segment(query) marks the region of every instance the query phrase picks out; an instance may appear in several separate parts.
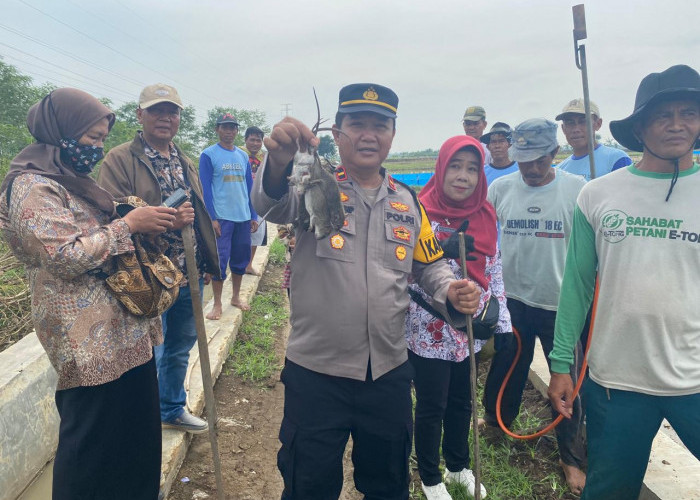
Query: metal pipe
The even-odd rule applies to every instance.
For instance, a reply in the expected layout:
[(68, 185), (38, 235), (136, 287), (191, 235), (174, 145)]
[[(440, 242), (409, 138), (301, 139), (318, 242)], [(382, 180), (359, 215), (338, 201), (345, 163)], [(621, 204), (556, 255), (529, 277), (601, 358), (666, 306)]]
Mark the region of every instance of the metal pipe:
[(580, 51), (581, 69), (586, 123), (588, 142), (588, 148), (590, 175), (591, 179), (596, 178), (595, 157), (594, 159), (595, 139), (590, 104), (588, 80), (585, 45), (581, 45), (578, 49)]
[[(478, 415), (477, 378), (477, 371), (472, 320), (472, 315), (466, 314), (470, 369), (470, 385), (472, 405), (473, 453), (473, 469), (475, 480), (474, 500), (481, 500), (481, 474), (479, 444)], [(467, 279), (468, 275), (466, 265), (466, 251), (465, 236), (464, 232), (459, 232), (459, 249), (462, 273), (463, 279)]]
[(595, 138), (591, 113), (590, 110), (590, 104), (588, 80), (586, 56), (585, 44), (579, 45), (579, 40), (587, 39), (587, 34), (585, 16), (585, 8), (583, 4), (579, 4), (572, 7), (574, 27), (573, 32), (576, 66), (581, 70), (587, 135), (588, 139), (588, 149), (590, 176), (591, 180), (596, 177), (595, 160), (594, 156)]

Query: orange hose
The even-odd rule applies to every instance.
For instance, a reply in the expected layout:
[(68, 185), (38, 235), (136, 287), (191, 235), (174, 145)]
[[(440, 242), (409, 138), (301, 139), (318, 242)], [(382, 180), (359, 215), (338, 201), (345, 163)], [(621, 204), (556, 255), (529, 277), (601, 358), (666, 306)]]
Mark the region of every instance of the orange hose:
[[(538, 438), (554, 429), (563, 419), (563, 415), (558, 415), (556, 419), (539, 431), (535, 433), (527, 435), (520, 435), (513, 432), (508, 429), (503, 422), (501, 414), (501, 404), (504, 391), (518, 361), (522, 350), (522, 343), (517, 330), (513, 327), (513, 332), (517, 342), (517, 350), (515, 358), (503, 382), (498, 394), (496, 405), (496, 417), (499, 425), (503, 432), (512, 438), (524, 440), (530, 440)], [(581, 371), (572, 395), (572, 399), (575, 399), (579, 392), (584, 379), (587, 367), (587, 356), (591, 343), (599, 292), (598, 282), (596, 281), (591, 319), (588, 337), (583, 359)]]

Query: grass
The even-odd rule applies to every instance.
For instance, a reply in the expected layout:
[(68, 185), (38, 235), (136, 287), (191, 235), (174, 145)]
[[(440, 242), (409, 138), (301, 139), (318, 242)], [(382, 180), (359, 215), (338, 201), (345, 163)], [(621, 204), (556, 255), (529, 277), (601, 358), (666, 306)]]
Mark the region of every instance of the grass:
[[(230, 352), (230, 356), (226, 370), (231, 370), (238, 376), (252, 382), (264, 382), (272, 376), (280, 366), (275, 351), (276, 332), (288, 319), (285, 303), (285, 296), (283, 290), (277, 286), (267, 291), (257, 293), (251, 303), (251, 309), (243, 313), (242, 323)], [(284, 262), (285, 247), (279, 240), (275, 240), (271, 245), (269, 257), (270, 263), (279, 264)]]
[[(506, 438), (496, 441), (489, 441), (482, 436), (480, 440), (480, 450), (482, 481), (488, 492), (488, 500), (529, 500), (541, 498), (563, 498), (569, 491), (565, 483), (561, 480), (558, 468), (556, 447), (539, 446), (542, 441), (522, 441)], [(238, 336), (231, 350), (231, 357), (227, 363), (227, 371), (233, 370), (236, 375), (253, 382), (266, 382), (279, 368), (275, 350), (276, 332), (287, 320), (284, 292), (278, 288), (256, 294), (251, 304), (251, 310), (244, 313)], [(543, 426), (549, 419), (549, 410), (545, 407), (533, 410), (523, 406), (512, 428), (517, 432), (528, 433)], [(268, 262), (278, 265), (284, 264), (285, 246), (277, 240), (272, 243)], [(447, 487), (454, 500), (466, 500), (471, 498), (463, 486), (452, 484)], [(410, 487), (410, 500), (426, 500), (418, 480), (412, 480)], [(543, 469), (552, 471), (533, 477), (532, 471)], [(411, 456), (411, 469), (416, 470), (415, 456)], [(483, 387), (479, 386), (478, 401), (482, 400)]]
[[(482, 432), (479, 442), (482, 477), (481, 481), (487, 491), (487, 500), (514, 500), (518, 499), (529, 500), (540, 498), (563, 498), (569, 491), (565, 482), (561, 480), (558, 471), (558, 455), (555, 447), (550, 450), (546, 450), (539, 446), (541, 441), (523, 441), (505, 437), (499, 440), (486, 440)], [(546, 413), (546, 417), (542, 418), (523, 405), (521, 411), (512, 426), (513, 431), (520, 434), (527, 434), (546, 425), (549, 421), (549, 412), (547, 408), (540, 409), (537, 413)], [(472, 500), (464, 485), (451, 484), (446, 488), (454, 500)], [(420, 480), (411, 481), (410, 500), (426, 500), (420, 485)], [(531, 476), (522, 465), (529, 465), (529, 469), (552, 469), (550, 473), (536, 478)], [(478, 401), (483, 400), (483, 385), (478, 386)], [(411, 458), (412, 469), (417, 468), (414, 454)], [(470, 454), (473, 450), (472, 435), (470, 431)], [(550, 438), (546, 436), (539, 440)]]
[(270, 263), (280, 265), (285, 263), (286, 246), (278, 239), (275, 239), (270, 246), (268, 259)]
[(31, 300), (23, 266), (16, 260), (4, 242), (0, 242), (0, 352), (32, 331), (30, 304)]
[(399, 173), (404, 172), (408, 173), (421, 172), (430, 172), (434, 171), (436, 159), (432, 158), (418, 158), (414, 159), (387, 159), (382, 165), (391, 173)]
[[(405, 173), (434, 172), (436, 158), (399, 158), (395, 159), (389, 158), (382, 165), (391, 173)], [(554, 159), (554, 163), (558, 165), (562, 161), (570, 156), (572, 152), (559, 152)], [(635, 163), (641, 159), (641, 154), (633, 152), (628, 152)]]

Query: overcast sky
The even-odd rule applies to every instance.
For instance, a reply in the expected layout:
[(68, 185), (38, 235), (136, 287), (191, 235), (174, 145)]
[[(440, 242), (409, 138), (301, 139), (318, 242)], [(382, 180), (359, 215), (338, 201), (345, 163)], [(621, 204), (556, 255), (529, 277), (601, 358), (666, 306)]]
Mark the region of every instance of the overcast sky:
[[(194, 0), (0, 0), (0, 56), (39, 82), (49, 81), (59, 86), (74, 86), (113, 100), (116, 105), (137, 98), (142, 86), (160, 81), (176, 86), (186, 104), (194, 105), (202, 119), (208, 109), (217, 105), (262, 110), (270, 126), (280, 119), (287, 104), (291, 114), (313, 125), (316, 113), (311, 86), (316, 87), (323, 117), (332, 119), (337, 108), (338, 89), (351, 82), (376, 82), (393, 88), (400, 98), (394, 152), (438, 148), (447, 137), (462, 133), (461, 116), (468, 105), (483, 105), (489, 124), (504, 120), (513, 126), (528, 118), (541, 116), (552, 119), (570, 99), (582, 96), (581, 75), (574, 62), (571, 6), (581, 2), (566, 0), (325, 0)], [(604, 120), (602, 135), (609, 138), (608, 120), (622, 118), (631, 113), (637, 86), (643, 76), (681, 62), (700, 69), (700, 10), (697, 0), (594, 0), (586, 2), (588, 71), (591, 97), (599, 106)]]

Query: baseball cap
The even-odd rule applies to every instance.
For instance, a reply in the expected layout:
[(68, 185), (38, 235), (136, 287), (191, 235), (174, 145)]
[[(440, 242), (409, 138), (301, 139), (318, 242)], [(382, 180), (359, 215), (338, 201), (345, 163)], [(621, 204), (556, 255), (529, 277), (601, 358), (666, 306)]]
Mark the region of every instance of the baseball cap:
[(533, 161), (550, 153), (558, 146), (556, 134), (557, 128), (557, 124), (543, 118), (533, 118), (525, 121), (515, 127), (512, 134), (512, 144), (508, 151), (510, 160), (520, 162), (528, 162)]
[[(583, 98), (578, 98), (572, 100), (565, 106), (560, 114), (555, 117), (555, 120), (563, 120), (566, 114), (580, 114), (585, 115), (585, 103)], [(601, 118), (600, 112), (598, 107), (593, 101), (589, 101), (591, 114), (597, 116), (595, 117)]]
[(481, 136), (480, 141), (485, 144), (489, 144), (492, 134), (503, 134), (507, 140), (509, 144), (512, 144), (512, 134), (513, 130), (507, 123), (501, 122), (496, 122), (490, 129), (489, 133), (485, 134)]
[(238, 126), (240, 124), (239, 123), (235, 117), (230, 113), (226, 112), (219, 116), (219, 117), (216, 122), (216, 125), (222, 125), (220, 124), (230, 123), (234, 124)]
[(177, 91), (174, 87), (161, 83), (157, 83), (146, 87), (142, 90), (139, 99), (139, 106), (141, 109), (145, 109), (162, 102), (168, 102), (174, 104), (184, 110), (184, 107)]
[(357, 83), (350, 84), (342, 88), (339, 93), (339, 104), (338, 113), (373, 112), (391, 118), (396, 118), (398, 103), (398, 97), (394, 91), (387, 87), (378, 84), (370, 83)]
[(480, 106), (471, 106), (466, 109), (462, 120), (475, 121), (486, 120), (486, 114), (484, 108)]

